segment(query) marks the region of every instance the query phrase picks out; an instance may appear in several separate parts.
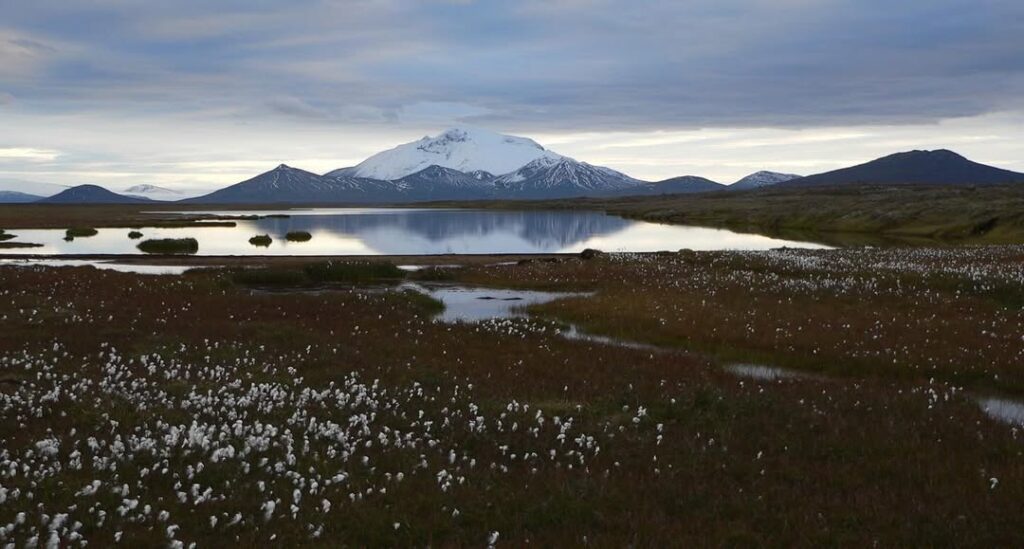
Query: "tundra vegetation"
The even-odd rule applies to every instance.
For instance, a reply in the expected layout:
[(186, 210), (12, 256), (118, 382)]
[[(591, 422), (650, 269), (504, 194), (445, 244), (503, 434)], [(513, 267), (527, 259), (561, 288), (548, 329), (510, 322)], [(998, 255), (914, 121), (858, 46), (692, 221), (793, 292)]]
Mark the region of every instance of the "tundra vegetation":
[(12, 249), (27, 248), (42, 247), (42, 244), (21, 242), (9, 242), (17, 237), (17, 234), (7, 233), (4, 229), (0, 229), (0, 249)]
[(74, 227), (66, 230), (65, 234), (66, 238), (70, 238), (87, 237), (95, 236), (98, 232), (95, 228), (89, 227)]
[(406, 277), (406, 272), (400, 269), (392, 263), (384, 261), (342, 261), (333, 260), (308, 265), (304, 269), (305, 274), (312, 280), (318, 282), (346, 282), (350, 283), (367, 282), (390, 279), (400, 279)]
[(150, 254), (185, 255), (198, 253), (198, 241), (194, 238), (166, 238), (164, 239), (150, 239), (142, 242), (137, 245), (138, 250)]
[[(339, 286), (327, 291), (264, 292), (231, 283), (231, 272), (208, 270), (158, 278), (89, 268), (0, 267), (0, 543), (109, 546), (330, 545), (848, 545), (1020, 545), (1019, 504), (1024, 495), (1021, 430), (1012, 400), (1022, 395), (1024, 248), (1008, 246), (979, 248), (620, 254), (450, 270), (459, 283), (595, 292), (536, 307), (532, 317), (446, 325), (431, 318), (441, 305), (417, 294)], [(322, 280), (356, 280), (394, 268), (336, 261), (310, 268), (279, 266)], [(561, 337), (570, 323), (597, 334), (651, 344), (632, 347)], [(739, 361), (816, 374), (740, 377), (757, 369), (724, 368)]]
[(269, 247), (273, 241), (271, 237), (266, 234), (261, 235), (256, 235), (249, 239), (249, 243), (254, 246), (259, 247)]
[[(757, 190), (620, 198), (589, 198), (531, 201), (493, 201), (471, 204), (475, 207), (497, 209), (578, 209), (603, 211), (625, 217), (649, 221), (725, 228), (799, 240), (808, 240), (837, 245), (874, 245), (1001, 244), (1022, 244), (1024, 238), (1024, 185), (1009, 185), (967, 187), (897, 186), (850, 186), (815, 188), (766, 188)], [(435, 207), (470, 206), (466, 203), (435, 203)]]
[(291, 231), (286, 234), (286, 240), (290, 242), (306, 242), (312, 240), (312, 234), (306, 231)]
[(233, 272), (232, 279), (236, 284), (252, 286), (275, 286), (280, 287), (321, 286), (325, 284), (361, 285), (370, 284), (388, 284), (398, 282), (406, 277), (407, 273), (389, 261), (326, 261), (299, 266), (283, 267), (276, 266), (240, 269)]
[(42, 247), (41, 244), (18, 242), (9, 242), (17, 237), (17, 235), (11, 233), (7, 233), (4, 229), (0, 229), (0, 250), (5, 249), (30, 248), (35, 247)]

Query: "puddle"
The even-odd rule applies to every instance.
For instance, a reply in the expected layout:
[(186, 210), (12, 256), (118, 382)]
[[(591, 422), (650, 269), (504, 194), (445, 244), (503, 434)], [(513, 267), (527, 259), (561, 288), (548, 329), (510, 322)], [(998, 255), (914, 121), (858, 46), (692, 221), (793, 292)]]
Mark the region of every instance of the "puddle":
[(91, 266), (98, 269), (148, 275), (179, 275), (197, 267), (184, 265), (162, 265), (140, 264), (129, 264), (104, 261), (76, 260), (21, 259), (1, 259), (0, 266), (8, 266), (31, 267), (37, 266), (52, 267), (74, 267)]
[(446, 309), (436, 316), (436, 320), (449, 323), (456, 322), (475, 322), (498, 318), (520, 318), (528, 316), (522, 309), (529, 305), (545, 303), (561, 298), (578, 296), (587, 294), (564, 292), (548, 292), (464, 287), (456, 286), (430, 286), (407, 283), (399, 286), (399, 289), (411, 289), (427, 295), (444, 303)]
[(591, 334), (581, 331), (576, 325), (571, 325), (568, 329), (560, 331), (558, 334), (567, 339), (594, 343), (640, 350), (660, 352), (669, 352), (673, 350), (649, 344), (619, 339), (605, 336)]
[[(428, 295), (444, 303), (446, 309), (435, 317), (435, 320), (448, 323), (459, 322), (476, 322), (493, 319), (512, 318), (525, 318), (529, 315), (523, 310), (529, 305), (546, 303), (562, 298), (592, 295), (584, 292), (551, 292), (435, 285), (424, 285), (413, 283), (404, 283), (397, 287), (401, 290), (410, 289)], [(653, 345), (586, 333), (573, 324), (557, 333), (566, 339), (654, 352), (669, 352), (674, 350)]]
[(409, 272), (413, 272), (428, 269), (455, 269), (463, 267), (463, 265), (457, 264), (439, 264), (435, 265), (397, 265), (397, 268)]
[(725, 370), (737, 376), (768, 381), (772, 381), (798, 379), (813, 379), (815, 376), (801, 372), (775, 367), (753, 364), (731, 364), (724, 367)]
[(1001, 422), (1013, 425), (1024, 425), (1024, 403), (1018, 401), (1000, 398), (991, 397), (977, 398), (979, 405), (984, 413), (991, 418)]
[[(447, 286), (430, 286), (412, 283), (399, 285), (397, 289), (410, 289), (430, 296), (444, 303), (446, 308), (434, 318), (441, 322), (475, 322), (492, 319), (513, 318), (525, 318), (529, 315), (523, 309), (530, 305), (545, 303), (563, 298), (585, 296), (591, 294), (578, 292), (551, 292)], [(573, 324), (557, 333), (566, 339), (654, 352), (669, 352), (673, 350), (653, 345), (586, 333)]]

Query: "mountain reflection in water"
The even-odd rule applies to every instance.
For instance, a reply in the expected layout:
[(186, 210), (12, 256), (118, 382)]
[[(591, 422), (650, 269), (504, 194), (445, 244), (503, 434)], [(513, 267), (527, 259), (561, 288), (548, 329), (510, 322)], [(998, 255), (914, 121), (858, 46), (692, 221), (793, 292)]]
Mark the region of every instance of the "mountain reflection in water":
[[(700, 250), (723, 249), (764, 249), (784, 246), (797, 247), (818, 247), (817, 245), (709, 228), (657, 224), (626, 219), (597, 212), (565, 211), (510, 211), (364, 208), (247, 212), (230, 211), (210, 212), (225, 215), (282, 213), (289, 216), (237, 221), (236, 227), (141, 228), (144, 238), (196, 238), (199, 243), (199, 255), (394, 255), (471, 254), (572, 253), (590, 247), (610, 251), (640, 252), (688, 248)], [(138, 254), (137, 242), (127, 238), (128, 229), (100, 229), (96, 236), (65, 241), (62, 230), (19, 230), (17, 241), (44, 244), (42, 248), (3, 250), (8, 253), (53, 255), (58, 254)], [(307, 231), (314, 237), (308, 242), (287, 242), (284, 236), (291, 231)], [(249, 244), (250, 237), (268, 234), (273, 242), (267, 247), (255, 247)]]

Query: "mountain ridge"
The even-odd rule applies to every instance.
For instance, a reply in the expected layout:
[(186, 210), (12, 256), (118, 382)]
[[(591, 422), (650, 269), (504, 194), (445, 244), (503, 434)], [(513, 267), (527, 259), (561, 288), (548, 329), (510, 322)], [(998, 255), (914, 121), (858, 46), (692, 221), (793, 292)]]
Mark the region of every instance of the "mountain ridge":
[(576, 161), (567, 157), (539, 158), (514, 171), (497, 177), (494, 181), (496, 193), (505, 197), (511, 196), (522, 198), (560, 198), (615, 191), (640, 186), (643, 182), (611, 169)]
[(275, 168), (243, 181), (202, 196), (186, 199), (182, 202), (193, 203), (281, 203), (365, 201), (366, 192), (386, 190), (381, 182), (365, 179), (343, 176), (333, 177), (323, 176), (284, 164), (280, 164)]
[[(144, 195), (118, 194), (91, 184), (72, 188), (38, 201), (42, 203), (119, 203), (144, 202), (158, 198), (187, 203), (229, 203), (248, 204), (271, 203), (406, 203), (443, 200), (541, 199), (667, 195), (752, 190), (770, 187), (793, 188), (814, 186), (869, 184), (878, 185), (927, 184), (940, 185), (967, 185), (1024, 182), (1024, 174), (981, 164), (945, 149), (931, 151), (917, 150), (896, 153), (854, 166), (806, 176), (759, 170), (728, 186), (700, 176), (686, 175), (653, 182), (642, 181), (607, 167), (593, 165), (550, 151), (531, 139), (476, 129), (458, 127), (380, 152), (351, 167), (334, 170), (321, 175), (284, 164), (240, 182), (200, 196), (175, 200), (184, 193), (147, 184), (135, 185), (127, 189)], [(405, 173), (391, 180), (362, 176), (358, 173)], [(503, 173), (492, 168), (516, 167)], [(435, 159), (441, 162), (422, 165)]]

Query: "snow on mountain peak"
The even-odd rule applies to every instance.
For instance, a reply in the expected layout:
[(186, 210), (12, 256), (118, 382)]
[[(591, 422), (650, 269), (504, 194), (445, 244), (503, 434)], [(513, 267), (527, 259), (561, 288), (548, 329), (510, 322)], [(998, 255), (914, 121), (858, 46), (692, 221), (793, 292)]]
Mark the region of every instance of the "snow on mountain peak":
[(742, 189), (751, 189), (764, 187), (802, 177), (795, 174), (790, 174), (768, 171), (758, 171), (747, 176), (739, 180), (729, 187), (737, 190)]
[(130, 194), (182, 194), (178, 191), (149, 184), (140, 184), (128, 188), (123, 192)]
[(395, 180), (420, 171), (430, 166), (435, 165), (468, 173), (482, 171), (494, 174), (503, 174), (511, 172), (539, 158), (557, 159), (562, 157), (546, 149), (531, 139), (501, 134), (484, 129), (469, 127), (453, 127), (434, 137), (429, 136), (374, 155), (348, 171), (348, 175), (384, 180)]
[(186, 197), (186, 195), (180, 191), (154, 185), (150, 184), (138, 184), (125, 189), (123, 192), (126, 196), (143, 198), (161, 201), (176, 201)]

